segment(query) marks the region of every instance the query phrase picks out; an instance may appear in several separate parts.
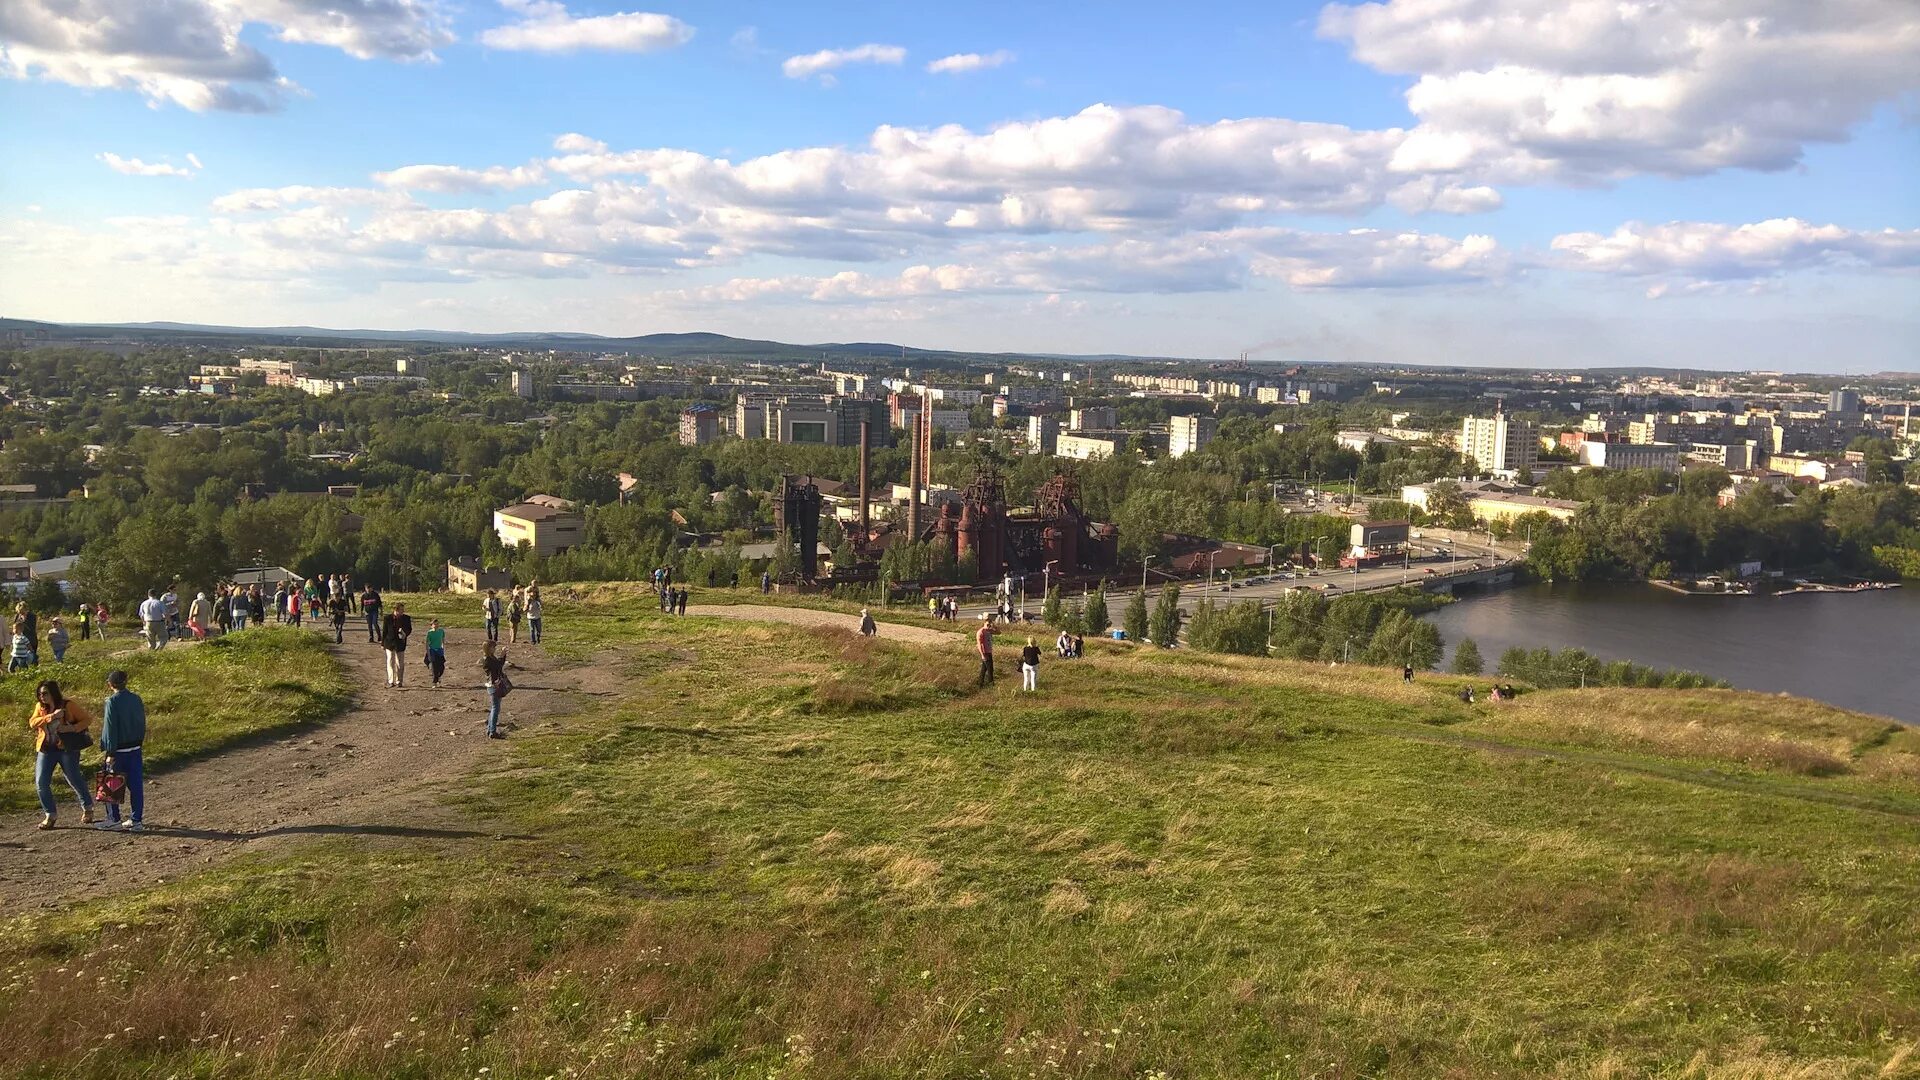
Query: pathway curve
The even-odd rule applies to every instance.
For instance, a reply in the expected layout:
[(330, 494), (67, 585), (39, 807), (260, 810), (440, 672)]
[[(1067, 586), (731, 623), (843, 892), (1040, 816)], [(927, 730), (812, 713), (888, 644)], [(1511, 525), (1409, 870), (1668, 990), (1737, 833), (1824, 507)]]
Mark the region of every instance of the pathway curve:
[[(691, 608), (689, 614), (748, 620), (779, 622), (802, 626), (831, 626), (857, 631), (860, 619), (854, 615), (807, 608), (742, 604), (697, 606)], [(927, 627), (881, 621), (877, 625), (877, 635), (880, 639), (927, 645), (954, 643), (971, 644), (965, 636)]]
[[(430, 689), (418, 651), (409, 651), (408, 687), (386, 689), (382, 649), (360, 640), (330, 647), (355, 685), (353, 704), (344, 714), (289, 735), (261, 736), (173, 769), (155, 770), (146, 783), (147, 832), (135, 835), (82, 827), (69, 790), (55, 782), (62, 801), (62, 828), (37, 832), (38, 815), (17, 814), (0, 826), (0, 913), (47, 905), (175, 877), (243, 852), (259, 852), (304, 837), (329, 835), (453, 842), (494, 840), (495, 834), (459, 817), (440, 797), (447, 787), (501, 752), (503, 745), (484, 738), (485, 700), (477, 667), (482, 632), (451, 630), (448, 637), (449, 665), (443, 689)], [(506, 706), (508, 735), (551, 725), (549, 717), (572, 710), (580, 694), (614, 694), (619, 665), (573, 666), (525, 644), (509, 647), (516, 687)], [(164, 737), (164, 717), (155, 717), (154, 737)]]

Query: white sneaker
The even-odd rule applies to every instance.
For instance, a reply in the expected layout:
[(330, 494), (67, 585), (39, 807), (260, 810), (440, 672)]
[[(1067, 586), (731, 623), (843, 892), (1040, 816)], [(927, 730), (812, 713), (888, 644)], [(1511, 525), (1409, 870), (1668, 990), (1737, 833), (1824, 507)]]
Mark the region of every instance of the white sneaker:
[(144, 832), (144, 827), (142, 823), (129, 819), (119, 826), (123, 831), (132, 832)]

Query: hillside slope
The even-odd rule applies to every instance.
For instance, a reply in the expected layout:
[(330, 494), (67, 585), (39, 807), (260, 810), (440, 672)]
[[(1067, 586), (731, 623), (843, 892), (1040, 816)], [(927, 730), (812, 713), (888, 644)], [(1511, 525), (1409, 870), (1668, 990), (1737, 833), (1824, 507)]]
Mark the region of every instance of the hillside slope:
[(475, 826), (501, 830), (487, 857), (335, 843), (12, 924), (0, 939), (0, 1011), (11, 1017), (0, 1069), (24, 1075), (331, 1075), (996, 1076), (1911, 1076), (1920, 994), (1912, 943), (1920, 938), (1920, 778), (1908, 735), (1852, 713), (1732, 692), (1584, 691), (1529, 694), (1510, 707), (1461, 705), (1440, 676), (1403, 686), (1395, 673), (1139, 651), (1099, 642), (1084, 661), (1043, 661), (1039, 694), (1020, 694), (1016, 676), (978, 692), (964, 639), (924, 647), (861, 639), (839, 629), (658, 616), (615, 593), (589, 603), (550, 602), (547, 658), (620, 673), (621, 692), (501, 747), (501, 758), (448, 796)]

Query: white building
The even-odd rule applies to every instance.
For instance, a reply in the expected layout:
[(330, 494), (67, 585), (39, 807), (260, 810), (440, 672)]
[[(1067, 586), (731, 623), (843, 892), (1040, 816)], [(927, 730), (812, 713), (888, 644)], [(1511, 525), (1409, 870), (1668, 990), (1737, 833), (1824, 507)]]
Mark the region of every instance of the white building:
[(1511, 418), (1498, 409), (1491, 418), (1467, 417), (1462, 423), (1459, 452), (1472, 458), (1480, 468), (1501, 476), (1518, 476), (1532, 472), (1538, 460), (1539, 434), (1535, 424)]
[(1091, 460), (1116, 456), (1124, 450), (1127, 438), (1121, 435), (1105, 436), (1093, 436), (1069, 433), (1062, 433), (1057, 437), (1055, 449), (1056, 456), (1080, 460)]
[(1679, 472), (1681, 455), (1679, 445), (1667, 443), (1650, 443), (1642, 444), (1586, 440), (1578, 444), (1578, 455), (1582, 463), (1594, 468), (1619, 470), (1634, 469), (1650, 469), (1671, 472)]
[(1212, 416), (1177, 416), (1170, 418), (1169, 439), (1169, 457), (1178, 458), (1203, 449), (1212, 442), (1217, 429), (1217, 422)]
[(1088, 406), (1070, 410), (1069, 418), (1069, 428), (1074, 431), (1109, 430), (1118, 426), (1116, 411), (1112, 406)]

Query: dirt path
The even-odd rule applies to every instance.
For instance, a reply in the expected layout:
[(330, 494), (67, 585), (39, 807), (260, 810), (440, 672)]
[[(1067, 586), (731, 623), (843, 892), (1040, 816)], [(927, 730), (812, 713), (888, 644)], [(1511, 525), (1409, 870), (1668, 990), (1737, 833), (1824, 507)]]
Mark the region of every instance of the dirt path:
[[(762, 605), (714, 605), (691, 607), (690, 615), (779, 622), (802, 626), (835, 626), (857, 631), (860, 619), (853, 615), (812, 609)], [(877, 636), (882, 639), (922, 645), (938, 645), (952, 643), (971, 644), (965, 636), (931, 628), (882, 621), (877, 623)]]
[[(484, 738), (485, 699), (476, 667), (482, 632), (452, 630), (448, 642), (450, 662), (442, 689), (430, 689), (419, 651), (410, 650), (406, 688), (385, 689), (384, 651), (361, 640), (331, 647), (356, 685), (354, 706), (338, 717), (290, 736), (261, 737), (175, 769), (159, 769), (146, 780), (146, 833), (106, 833), (82, 826), (70, 791), (56, 778), (63, 827), (46, 833), (34, 830), (39, 815), (17, 815), (0, 827), (0, 912), (54, 904), (83, 895), (113, 892), (181, 875), (239, 853), (264, 851), (305, 837), (335, 835), (449, 842), (492, 842), (496, 833), (459, 818), (439, 797), (450, 783), (504, 754), (504, 745)], [(619, 665), (571, 665), (524, 644), (508, 647), (516, 686), (504, 709), (509, 739), (555, 726), (550, 716), (573, 709), (582, 696), (613, 694)]]

